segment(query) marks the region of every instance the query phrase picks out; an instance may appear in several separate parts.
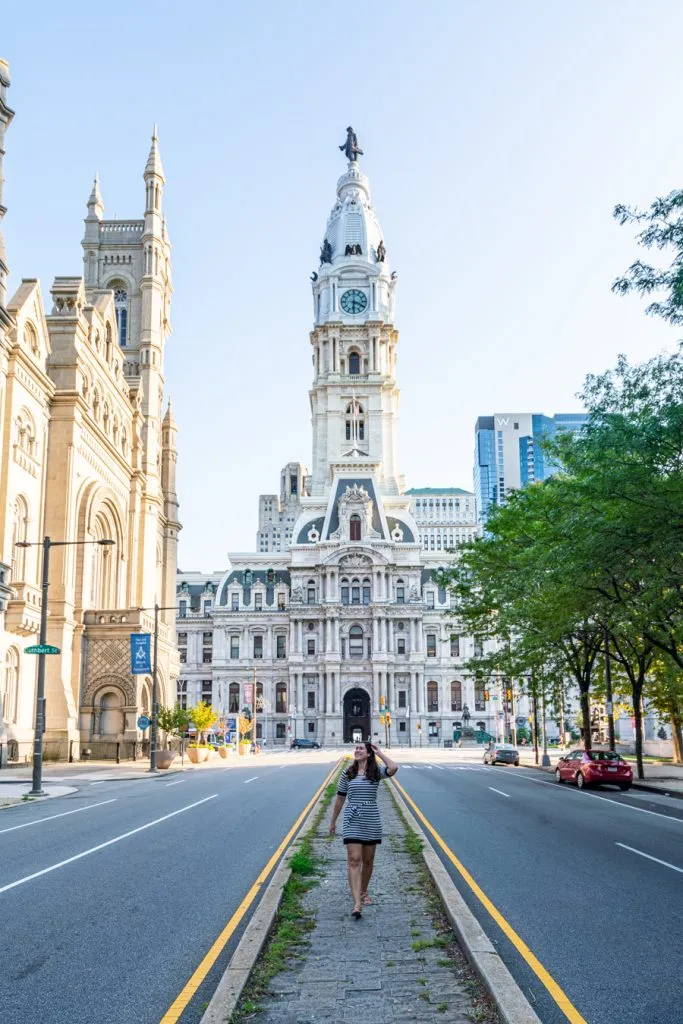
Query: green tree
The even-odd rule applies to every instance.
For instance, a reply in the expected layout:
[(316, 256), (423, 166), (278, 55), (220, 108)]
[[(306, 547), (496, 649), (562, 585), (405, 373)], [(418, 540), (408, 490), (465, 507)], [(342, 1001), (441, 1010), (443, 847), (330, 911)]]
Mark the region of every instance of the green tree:
[(647, 210), (641, 211), (619, 203), (612, 213), (621, 225), (630, 224), (642, 227), (635, 239), (641, 247), (671, 253), (671, 258), (667, 266), (658, 268), (637, 259), (621, 277), (617, 278), (611, 288), (618, 294), (635, 293), (648, 296), (663, 292), (662, 300), (650, 303), (646, 310), (647, 314), (657, 316), (674, 325), (683, 324), (683, 190), (674, 190), (666, 197), (656, 198)]
[(179, 703), (176, 703), (173, 708), (167, 708), (159, 705), (157, 717), (158, 725), (165, 735), (165, 749), (169, 749), (169, 740), (174, 737), (178, 738), (187, 731), (190, 721), (190, 716), (189, 712), (181, 707)]
[(675, 662), (666, 656), (659, 656), (654, 660), (645, 689), (646, 700), (655, 708), (662, 719), (671, 725), (673, 745), (674, 763), (683, 763), (683, 672)]
[(205, 742), (205, 734), (218, 719), (219, 715), (213, 708), (213, 707), (205, 702), (201, 701), (189, 710), (189, 716), (197, 731), (200, 743)]

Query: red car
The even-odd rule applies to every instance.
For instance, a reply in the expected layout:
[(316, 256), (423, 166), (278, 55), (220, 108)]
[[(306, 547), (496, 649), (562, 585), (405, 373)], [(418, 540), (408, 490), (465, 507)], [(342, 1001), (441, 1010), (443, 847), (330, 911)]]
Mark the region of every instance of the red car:
[(633, 772), (630, 765), (614, 752), (598, 750), (588, 751), (584, 749), (571, 752), (559, 760), (555, 772), (555, 778), (558, 783), (574, 781), (579, 788), (607, 784), (617, 785), (623, 792), (632, 788)]

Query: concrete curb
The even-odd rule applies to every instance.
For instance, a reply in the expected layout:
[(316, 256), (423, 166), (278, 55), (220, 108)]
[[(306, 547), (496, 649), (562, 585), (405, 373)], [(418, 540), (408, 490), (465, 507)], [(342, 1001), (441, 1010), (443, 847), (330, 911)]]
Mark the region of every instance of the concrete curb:
[(395, 786), (390, 786), (390, 792), (410, 828), (417, 834), (424, 843), (422, 854), (425, 864), (442, 900), (446, 914), (465, 954), (484, 984), (495, 1004), (504, 1024), (541, 1024), (541, 1021), (461, 895), (426, 835)]
[(311, 830), (314, 819), (325, 797), (324, 789), (287, 849), (248, 924), (199, 1024), (226, 1024), (237, 1007), (241, 996), (273, 926), (280, 904), (284, 887), (292, 874), (289, 865), (296, 843)]

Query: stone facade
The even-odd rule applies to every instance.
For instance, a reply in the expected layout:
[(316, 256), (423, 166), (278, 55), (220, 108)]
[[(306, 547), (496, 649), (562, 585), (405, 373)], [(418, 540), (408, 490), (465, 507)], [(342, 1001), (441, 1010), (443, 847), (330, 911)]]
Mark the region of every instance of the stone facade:
[[(185, 652), (179, 692), (191, 703), (209, 693), (220, 714), (229, 719), (247, 704), (251, 685), (256, 684), (258, 736), (278, 745), (300, 736), (333, 746), (371, 735), (400, 744), (425, 745), (450, 740), (463, 723), (494, 730), (495, 705), (485, 705), (483, 691), (463, 669), (473, 641), (459, 634), (445, 591), (437, 585), (438, 568), (446, 562), (445, 550), (425, 547), (414, 493), (407, 492), (397, 464), (396, 434), (399, 400), (396, 373), (399, 337), (394, 321), (396, 274), (391, 270), (367, 178), (354, 160), (340, 179), (321, 248), (320, 264), (312, 276), (314, 326), (310, 336), (313, 358), (311, 396), (313, 447), (310, 480), (297, 462), (283, 468), (281, 496), (261, 496), (257, 553), (230, 553), (230, 567), (221, 577), (179, 573), (178, 600), (184, 602), (186, 616), (180, 624)], [(472, 493), (452, 489), (464, 506), (452, 517), (462, 532), (456, 540), (468, 539), (475, 526)], [(208, 586), (216, 589), (209, 616), (199, 607)], [(288, 479), (297, 476), (297, 494), (285, 491)], [(388, 707), (392, 717), (390, 729), (379, 718)]]
[[(154, 602), (171, 608), (162, 612), (159, 630), (159, 677), (161, 698), (169, 703), (175, 697), (178, 666), (175, 636), (175, 579), (179, 522), (175, 489), (176, 427), (169, 407), (163, 416), (163, 353), (170, 330), (170, 246), (162, 213), (164, 177), (155, 133), (144, 174), (145, 216), (126, 222), (104, 220), (98, 181), (90, 194), (84, 234), (84, 278), (56, 277), (51, 290), (51, 308), (45, 311), (39, 282), (27, 278), (6, 302), (4, 254), (0, 298), (0, 559), (9, 587), (0, 616), (0, 646), (3, 756), (28, 757), (32, 745), (37, 659), (23, 650), (38, 641), (41, 607), (41, 542), (44, 535), (67, 544), (50, 549), (48, 640), (62, 652), (46, 660), (46, 757), (78, 756), (82, 744), (102, 753), (119, 742), (129, 750), (143, 739), (135, 724), (138, 711), (151, 711), (151, 678), (130, 675), (129, 633), (152, 630)], [(7, 68), (0, 62), (0, 124), (4, 130), (12, 115), (6, 106)], [(39, 546), (17, 549), (18, 540)], [(110, 548), (94, 542), (106, 539), (115, 541)]]

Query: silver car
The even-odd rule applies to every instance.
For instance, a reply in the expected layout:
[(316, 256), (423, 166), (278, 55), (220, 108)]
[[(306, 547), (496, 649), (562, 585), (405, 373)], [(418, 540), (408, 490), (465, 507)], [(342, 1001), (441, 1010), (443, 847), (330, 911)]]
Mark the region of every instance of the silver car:
[(511, 764), (518, 767), (520, 762), (519, 755), (519, 751), (512, 744), (506, 743), (500, 743), (488, 747), (484, 753), (483, 759), (484, 763), (494, 765), (498, 763)]

